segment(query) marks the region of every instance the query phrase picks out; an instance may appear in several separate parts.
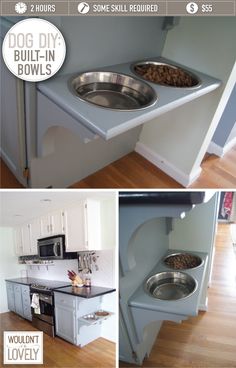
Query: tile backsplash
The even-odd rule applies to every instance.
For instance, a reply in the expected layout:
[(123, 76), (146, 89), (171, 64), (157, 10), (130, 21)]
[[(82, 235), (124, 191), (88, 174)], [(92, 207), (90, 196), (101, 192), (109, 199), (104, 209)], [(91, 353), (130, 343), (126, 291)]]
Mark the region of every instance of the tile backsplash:
[[(112, 248), (108, 250), (96, 251), (97, 261), (96, 263), (98, 268), (97, 271), (94, 266), (92, 269), (92, 274), (89, 274), (91, 281), (92, 285), (96, 286), (111, 287), (115, 287), (115, 252)], [(71, 260), (55, 260), (53, 265), (43, 265), (35, 266), (27, 265), (27, 271), (28, 277), (32, 277), (51, 280), (66, 281), (70, 281), (67, 276), (67, 270), (73, 270), (78, 274), (78, 261), (75, 259)], [(81, 272), (79, 275), (81, 276)]]

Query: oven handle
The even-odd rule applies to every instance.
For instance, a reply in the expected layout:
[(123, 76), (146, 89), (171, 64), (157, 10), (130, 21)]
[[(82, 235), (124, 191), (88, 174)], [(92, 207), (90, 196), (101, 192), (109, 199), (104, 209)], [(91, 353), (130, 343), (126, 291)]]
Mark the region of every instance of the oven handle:
[[(37, 294), (39, 295), (39, 300), (43, 301), (51, 305), (53, 305), (52, 296), (48, 296), (41, 294), (40, 294), (36, 292), (34, 293)], [(30, 292), (31, 299), (32, 301), (32, 294), (33, 296), (34, 292)]]

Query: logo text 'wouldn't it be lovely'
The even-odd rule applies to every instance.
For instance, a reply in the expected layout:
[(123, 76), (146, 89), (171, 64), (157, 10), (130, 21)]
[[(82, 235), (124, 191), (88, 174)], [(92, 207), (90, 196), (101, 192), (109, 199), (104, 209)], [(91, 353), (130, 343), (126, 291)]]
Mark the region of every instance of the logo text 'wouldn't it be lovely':
[(43, 364), (43, 332), (39, 331), (4, 331), (4, 364)]

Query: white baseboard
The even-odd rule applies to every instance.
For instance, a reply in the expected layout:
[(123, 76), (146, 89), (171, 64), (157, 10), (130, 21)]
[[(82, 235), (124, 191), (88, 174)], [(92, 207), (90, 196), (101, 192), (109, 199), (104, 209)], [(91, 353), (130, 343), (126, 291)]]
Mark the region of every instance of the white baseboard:
[(223, 147), (219, 146), (214, 142), (212, 140), (208, 148), (207, 152), (211, 154), (214, 154), (220, 157), (222, 157), (230, 150), (236, 145), (236, 137), (235, 137)]
[(201, 172), (201, 167), (198, 168), (195, 172), (188, 175), (180, 170), (175, 166), (160, 155), (155, 152), (142, 143), (141, 142), (137, 142), (135, 147), (135, 151), (144, 157), (168, 175), (181, 184), (185, 187), (186, 187), (192, 184), (199, 176)]
[(209, 146), (208, 147), (207, 152), (210, 154), (215, 154), (217, 156), (222, 157), (223, 155), (223, 147), (222, 147), (218, 145), (212, 141), (211, 141)]
[(204, 304), (200, 304), (199, 309), (199, 311), (206, 311), (204, 312), (208, 311), (208, 297), (207, 297)]

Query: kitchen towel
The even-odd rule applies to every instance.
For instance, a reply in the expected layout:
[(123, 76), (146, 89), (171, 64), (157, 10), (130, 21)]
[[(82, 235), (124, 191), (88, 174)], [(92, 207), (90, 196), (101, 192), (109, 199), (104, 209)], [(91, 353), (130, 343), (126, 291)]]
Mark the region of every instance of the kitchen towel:
[(31, 306), (34, 310), (35, 314), (40, 314), (40, 309), (39, 294), (33, 293), (32, 298)]

